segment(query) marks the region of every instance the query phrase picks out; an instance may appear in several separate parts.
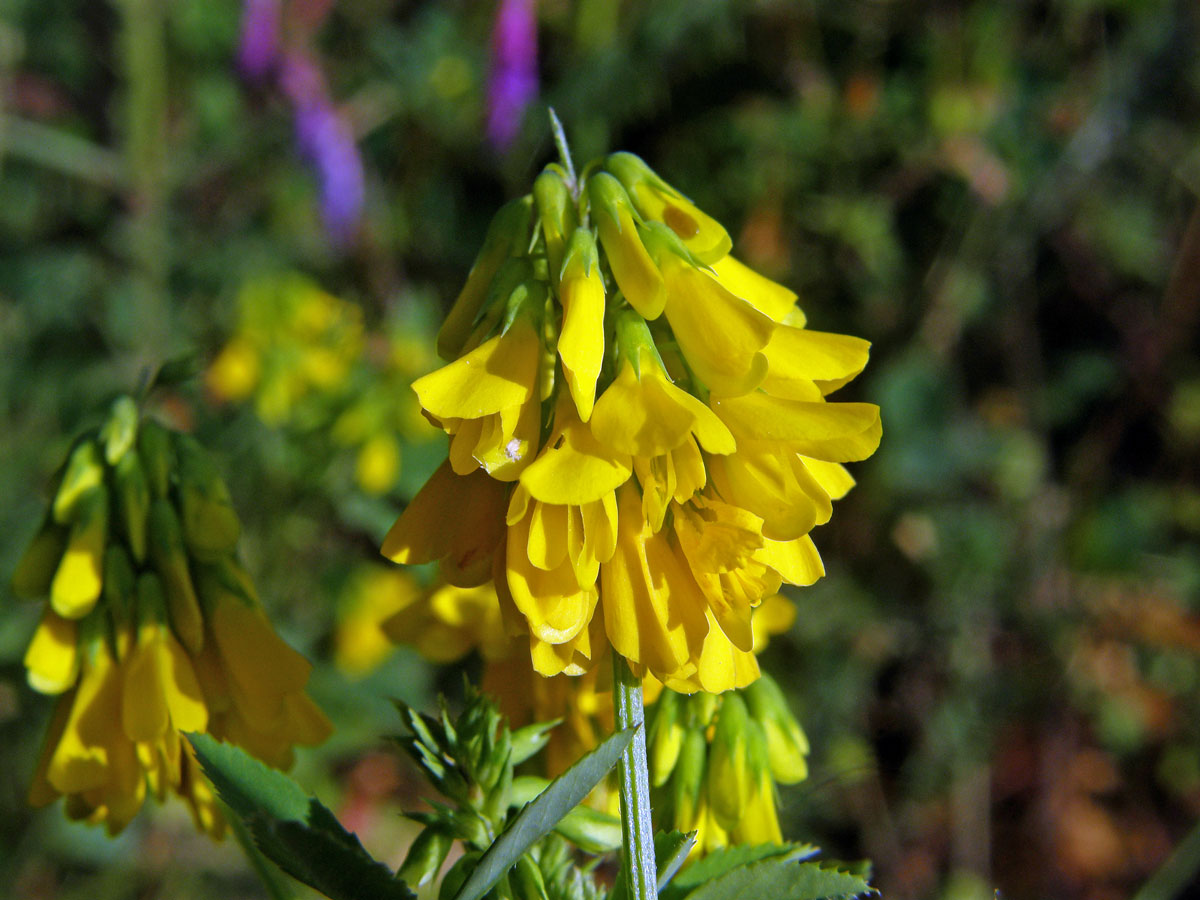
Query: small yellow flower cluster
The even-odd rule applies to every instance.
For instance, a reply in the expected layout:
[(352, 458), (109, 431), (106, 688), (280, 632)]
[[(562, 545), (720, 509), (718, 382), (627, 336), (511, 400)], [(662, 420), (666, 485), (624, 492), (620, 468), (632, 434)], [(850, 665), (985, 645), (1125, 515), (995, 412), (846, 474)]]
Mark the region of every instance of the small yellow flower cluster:
[(239, 319), (234, 334), (207, 371), (207, 386), (216, 398), (236, 404), (253, 399), (255, 411), (261, 420), (272, 426), (289, 425), (305, 432), (328, 434), (337, 445), (355, 449), (354, 479), (368, 494), (384, 494), (394, 487), (401, 471), (401, 440), (423, 439), (429, 433), (419, 407), (406, 388), (413, 378), (434, 368), (435, 360), (427, 341), (415, 337), (424, 331), (418, 321), (396, 319), (390, 335), (373, 341), (366, 338), (359, 306), (328, 294), (302, 275), (292, 274), (259, 278), (245, 285), (238, 296)]
[(697, 833), (695, 851), (702, 854), (723, 846), (783, 842), (776, 812), (776, 783), (794, 784), (807, 776), (808, 741), (775, 682), (765, 675), (749, 687), (717, 695), (699, 693), (689, 697), (665, 690), (650, 711), (649, 755), (652, 782), (659, 798), (654, 809), (668, 820), (659, 827)]
[(553, 164), (536, 179), (533, 192), (499, 211), (471, 273), (438, 336), (438, 350), (450, 363), (412, 383), (425, 413), (450, 436), (449, 458), (416, 496), (384, 540), (383, 554), (400, 563), (438, 562), (445, 581), (467, 588), (493, 580), (505, 611), (528, 635), (533, 666), (542, 675), (584, 673), (612, 645), (643, 678), (649, 672), (674, 690), (717, 692), (748, 684), (759, 675), (752, 649), (752, 611), (784, 582), (807, 586), (824, 573), (809, 532), (830, 518), (831, 504), (854, 484), (841, 462), (864, 459), (876, 449), (881, 431), (877, 406), (827, 401), (827, 396), (863, 370), (869, 345), (857, 338), (809, 330), (791, 292), (736, 261), (727, 232), (631, 154), (618, 152), (593, 165), (578, 185)]
[(122, 830), (139, 810), (148, 792), (161, 801), (172, 791), (188, 802), (199, 829), (219, 837), (226, 827), (183, 732), (205, 731), (238, 744), (273, 766), (290, 765), (293, 744), (317, 744), (329, 734), (329, 722), (304, 692), (311, 666), (277, 636), (258, 604), (251, 581), (235, 557), (240, 526), (226, 487), (208, 455), (197, 442), (140, 416), (132, 399), (119, 398), (106, 425), (76, 443), (44, 521), (14, 574), (14, 592), (33, 599), (48, 596), (49, 602), (24, 658), (30, 686), (43, 693), (60, 696), (30, 794), (31, 803), (42, 806), (63, 795), (68, 817), (104, 824), (112, 835)]

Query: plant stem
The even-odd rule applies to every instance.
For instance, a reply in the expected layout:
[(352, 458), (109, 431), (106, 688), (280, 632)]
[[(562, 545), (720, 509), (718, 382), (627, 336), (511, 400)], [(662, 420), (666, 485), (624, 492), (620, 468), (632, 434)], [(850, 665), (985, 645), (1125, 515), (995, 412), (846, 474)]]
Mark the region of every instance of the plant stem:
[(657, 895), (657, 877), (649, 792), (649, 776), (646, 751), (645, 723), (641, 681), (633, 674), (624, 658), (613, 650), (613, 683), (616, 730), (634, 727), (638, 729), (632, 741), (624, 752), (618, 765), (624, 855), (629, 900), (653, 900)]
[(574, 198), (578, 201), (579, 195), (579, 185), (570, 150), (562, 123), (552, 106), (547, 108), (551, 124), (552, 135), (561, 161), (567, 175), (567, 184)]

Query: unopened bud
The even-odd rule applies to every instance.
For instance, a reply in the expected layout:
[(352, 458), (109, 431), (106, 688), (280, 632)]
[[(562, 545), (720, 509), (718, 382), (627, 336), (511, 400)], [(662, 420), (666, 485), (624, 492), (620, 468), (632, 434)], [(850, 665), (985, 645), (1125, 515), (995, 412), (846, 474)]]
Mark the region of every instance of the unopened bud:
[(765, 738), (766, 749), (774, 781), (785, 784), (791, 784), (803, 780), (807, 775), (806, 755), (809, 751), (809, 742), (799, 723), (793, 715), (779, 687), (769, 676), (764, 675), (743, 691), (752, 717), (762, 728)]
[(411, 887), (418, 887), (430, 882), (436, 876), (453, 844), (453, 837), (437, 827), (428, 827), (419, 834), (410, 847), (403, 863), (397, 873), (398, 877), (404, 881)]

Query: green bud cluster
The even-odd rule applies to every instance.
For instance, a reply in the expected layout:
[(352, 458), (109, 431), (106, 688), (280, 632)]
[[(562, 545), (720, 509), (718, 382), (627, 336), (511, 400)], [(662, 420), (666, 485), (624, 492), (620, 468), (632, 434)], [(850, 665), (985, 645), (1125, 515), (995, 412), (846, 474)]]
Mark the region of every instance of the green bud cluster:
[[(554, 347), (556, 333), (567, 324), (550, 312), (549, 298), (557, 299), (559, 308), (570, 308), (568, 296), (579, 282), (601, 278), (610, 299), (605, 311), (614, 313), (631, 306), (646, 320), (658, 320), (666, 304), (666, 288), (659, 266), (668, 255), (695, 267), (705, 267), (727, 255), (733, 243), (723, 227), (700, 210), (635, 155), (621, 151), (591, 163), (577, 181), (558, 164), (549, 164), (535, 181), (531, 193), (508, 203), (495, 214), (466, 282), (437, 336), (438, 355), (449, 361), (458, 358), (510, 324), (521, 313), (532, 313), (544, 326), (548, 346)], [(609, 315), (597, 339), (612, 350), (613, 322)], [(547, 367), (546, 379), (554, 378), (553, 365)], [(552, 384), (543, 386), (543, 396), (549, 395)]]
[(749, 837), (747, 829), (752, 828), (755, 837), (772, 837), (778, 829), (774, 806), (774, 785), (795, 783), (807, 776), (808, 741), (775, 681), (765, 674), (748, 687), (716, 695), (700, 692), (688, 696), (664, 689), (651, 708), (648, 738), (649, 765), (660, 827), (702, 832), (698, 845), (703, 849)]
[(15, 594), (31, 599), (48, 597), (50, 611), (68, 622), (86, 618), (100, 605), (114, 633), (133, 623), (133, 615), (164, 617), (184, 647), (195, 657), (204, 645), (203, 586), (209, 582), (244, 581), (234, 554), (241, 527), (227, 488), (210, 456), (196, 440), (142, 417), (132, 397), (118, 397), (103, 425), (83, 435), (72, 448), (41, 526), (17, 566), (12, 582)]
[[(514, 777), (514, 767), (535, 755), (547, 743), (553, 723), (533, 724), (512, 732), (490, 698), (470, 688), (465, 709), (453, 717), (443, 702), (438, 716), (422, 714), (403, 703), (397, 704), (409, 733), (394, 740), (449, 803), (432, 803), (433, 812), (408, 814), (424, 826), (396, 874), (412, 887), (434, 883), (456, 840), (462, 844), (462, 854), (440, 880), (439, 898), (452, 898), (518, 808), (547, 785), (541, 778)], [(556, 829), (533, 845), (486, 896), (495, 900), (593, 900), (603, 894), (586, 870), (581, 867), (567, 837), (577, 847), (600, 850), (612, 848), (614, 823), (608, 816), (577, 808)]]

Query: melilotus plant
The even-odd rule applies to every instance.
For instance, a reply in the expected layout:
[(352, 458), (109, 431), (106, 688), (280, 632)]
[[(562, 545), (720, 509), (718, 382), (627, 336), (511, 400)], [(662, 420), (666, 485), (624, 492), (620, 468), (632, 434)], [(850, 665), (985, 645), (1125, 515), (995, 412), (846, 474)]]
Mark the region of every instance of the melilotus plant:
[(779, 687), (760, 670), (756, 654), (795, 614), (780, 585), (810, 585), (825, 571), (810, 534), (854, 483), (842, 464), (867, 458), (881, 440), (879, 408), (828, 397), (864, 369), (866, 341), (809, 329), (794, 294), (736, 260), (726, 230), (630, 153), (614, 153), (576, 172), (555, 119), (561, 161), (546, 167), (528, 194), (502, 207), (436, 341), (444, 365), (411, 384), (426, 417), (449, 435), (448, 457), (403, 511), (383, 541), (382, 554), (399, 564), (437, 564), (434, 583), (416, 587), (385, 624), (386, 634), (443, 663), (476, 649), (488, 662), (481, 688), (469, 687), (463, 709), (431, 715), (400, 705), (407, 734), (397, 742), (442, 797), (411, 817), (424, 826), (396, 874), (372, 858), (326, 809), (284, 775), (294, 745), (320, 742), (330, 725), (304, 693), (309, 666), (273, 634), (238, 557), (238, 521), (227, 490), (202, 446), (146, 417), (132, 399), (118, 400), (106, 424), (74, 445), (44, 523), (16, 574), (19, 592), (50, 599), (26, 659), (32, 686), (62, 696), (30, 797), (38, 803), (64, 796), (67, 815), (122, 829), (148, 793), (183, 795), (203, 829), (218, 835), (225, 821), (209, 784), (232, 812), (247, 848), (335, 900), (413, 897), (416, 889), (449, 900), (613, 900), (855, 897), (871, 891), (861, 868), (816, 862), (816, 847), (784, 841), (776, 813), (776, 785), (805, 778), (808, 744)]

